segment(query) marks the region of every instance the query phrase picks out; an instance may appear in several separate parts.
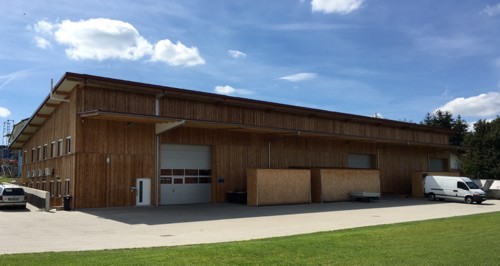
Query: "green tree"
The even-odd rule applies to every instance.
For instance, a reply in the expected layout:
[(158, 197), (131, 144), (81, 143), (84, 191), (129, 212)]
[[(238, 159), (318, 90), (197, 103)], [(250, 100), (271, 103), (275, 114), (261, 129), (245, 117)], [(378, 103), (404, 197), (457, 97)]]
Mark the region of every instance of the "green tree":
[[(454, 119), (452, 113), (448, 111), (437, 110), (434, 114), (427, 113), (424, 119), (421, 123), (425, 125), (444, 128), (452, 130), (452, 134), (450, 135), (449, 144), (457, 146), (461, 146), (464, 139), (467, 134), (468, 129), (468, 125), (466, 121), (462, 119), (459, 114), (456, 119)], [(459, 150), (459, 154), (463, 152), (462, 150)]]
[(474, 131), (466, 136), (463, 145), (465, 148), (465, 152), (461, 157), (462, 165), (462, 169), (466, 174), (475, 178), (486, 179), (500, 179), (500, 117), (497, 117), (494, 121), (488, 122), (485, 120), (480, 120), (474, 124)]

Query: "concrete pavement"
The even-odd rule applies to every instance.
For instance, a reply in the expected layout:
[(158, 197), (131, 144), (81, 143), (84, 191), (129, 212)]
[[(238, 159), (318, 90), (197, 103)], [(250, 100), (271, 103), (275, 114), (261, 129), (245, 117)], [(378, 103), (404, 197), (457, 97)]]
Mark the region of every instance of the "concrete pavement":
[(233, 204), (214, 204), (95, 209), (87, 209), (67, 212), (63, 211), (44, 212), (31, 207), (27, 210), (0, 209), (0, 254), (57, 251), (72, 251), (166, 246), (246, 240), (336, 230), (348, 228), (440, 218), (500, 211), (500, 200), (489, 200), (480, 205), (475, 204), (471, 205), (455, 202), (431, 202), (425, 199), (382, 198), (382, 200), (370, 202), (342, 202), (315, 204), (256, 207)]

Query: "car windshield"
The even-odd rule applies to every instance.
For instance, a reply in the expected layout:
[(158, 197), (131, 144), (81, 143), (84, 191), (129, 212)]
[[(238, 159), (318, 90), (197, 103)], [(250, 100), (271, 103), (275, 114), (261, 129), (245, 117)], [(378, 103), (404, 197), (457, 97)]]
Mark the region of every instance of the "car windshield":
[(21, 188), (5, 188), (3, 194), (5, 196), (23, 196), (24, 194), (24, 190)]
[(479, 187), (473, 182), (466, 182), (467, 186), (471, 189), (479, 189)]

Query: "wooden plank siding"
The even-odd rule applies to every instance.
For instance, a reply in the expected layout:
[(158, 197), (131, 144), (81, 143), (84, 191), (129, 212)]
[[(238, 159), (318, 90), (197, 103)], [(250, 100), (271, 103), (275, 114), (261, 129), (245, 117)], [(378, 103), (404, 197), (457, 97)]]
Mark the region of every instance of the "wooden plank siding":
[[(74, 182), (75, 166), (75, 155), (74, 151), (76, 146), (74, 142), (76, 133), (76, 128), (75, 123), (76, 115), (70, 115), (76, 113), (76, 103), (73, 101), (68, 102), (61, 102), (43, 124), (41, 124), (35, 134), (26, 142), (22, 148), (24, 158), (22, 168), (22, 183), (27, 186), (45, 181), (46, 183), (46, 191), (50, 190), (50, 181), (54, 181), (55, 190), (57, 190), (57, 181), (61, 181), (61, 191), (57, 191), (51, 201), (52, 206), (61, 206), (64, 200), (58, 195), (65, 196), (65, 183), (66, 179), (70, 179), (70, 192), (72, 195), (75, 190)], [(27, 171), (31, 171), (41, 169), (45, 170), (45, 168), (53, 169), (53, 176), (31, 177), (27, 179)], [(62, 140), (63, 149), (63, 154), (53, 157), (51, 155), (51, 145), (53, 141), (57, 146), (59, 140)], [(35, 157), (37, 157), (38, 147), (41, 147), (43, 154), (43, 147), (47, 144), (47, 157), (45, 160), (42, 153), (41, 158), (32, 159), (32, 149), (35, 148)], [(67, 150), (66, 141), (67, 137), (71, 137), (71, 153), (67, 154)], [(76, 92), (74, 91), (70, 96), (73, 98)]]
[(239, 124), (248, 126), (276, 128), (303, 131), (309, 131), (321, 133), (340, 134), (340, 135), (362, 137), (379, 139), (384, 140), (395, 140), (416, 142), (448, 145), (448, 135), (445, 133), (439, 133), (435, 131), (414, 130), (404, 127), (394, 127), (384, 126), (382, 121), (378, 124), (372, 124), (357, 122), (350, 120), (339, 121), (335, 119), (331, 119), (312, 117), (306, 115), (292, 114), (255, 109), (246, 107), (230, 106), (222, 104), (190, 101), (186, 99), (179, 99), (164, 97), (161, 103), (161, 116), (170, 117), (181, 119), (190, 119), (235, 124)]
[(154, 183), (154, 125), (90, 119), (80, 119), (80, 130), (82, 137), (81, 149), (78, 155), (77, 176), (83, 179), (79, 184), (76, 195), (85, 195), (82, 200), (74, 203), (80, 208), (135, 206), (135, 192), (129, 188), (136, 185), (136, 178), (151, 178), (152, 182), (151, 196), (155, 190)]
[[(155, 122), (164, 121), (155, 117), (156, 98), (160, 99), (160, 118), (170, 121), (187, 121), (184, 125), (160, 134), (160, 144), (210, 145), (212, 154), (212, 198), (214, 202), (224, 202), (227, 191), (243, 191), (247, 189), (246, 170), (250, 168), (347, 168), (349, 153), (372, 155), (380, 172), (380, 185), (382, 193), (411, 194), (411, 172), (428, 170), (428, 157), (449, 158), (448, 132), (419, 125), (276, 104), (150, 85), (130, 84), (125, 81), (112, 80), (85, 82), (87, 75), (72, 74), (73, 80), (61, 83), (66, 92), (71, 92), (67, 97), (70, 101), (47, 107), (55, 109), (42, 124), (31, 123), (27, 126), (39, 128), (22, 147), (28, 157), (23, 160), (23, 182), (40, 182), (45, 179), (48, 187), (51, 180), (70, 180), (73, 208), (114, 207), (135, 205), (135, 193), (130, 190), (130, 186), (135, 186), (136, 178), (152, 178), (151, 199), (154, 204), (156, 187), (155, 180)], [(31, 162), (31, 150), (47, 144), (49, 149), (52, 142), (62, 139), (65, 146), (67, 136), (71, 137), (71, 153), (57, 157)], [(54, 168), (54, 176), (25, 179), (27, 170)], [(94, 111), (113, 112), (114, 116), (103, 118), (98, 115), (86, 117), (78, 115)], [(132, 118), (133, 114), (146, 116)], [(224, 183), (216, 182), (223, 177)], [(59, 200), (53, 204), (62, 204)], [(92, 77), (97, 80), (105, 78)]]

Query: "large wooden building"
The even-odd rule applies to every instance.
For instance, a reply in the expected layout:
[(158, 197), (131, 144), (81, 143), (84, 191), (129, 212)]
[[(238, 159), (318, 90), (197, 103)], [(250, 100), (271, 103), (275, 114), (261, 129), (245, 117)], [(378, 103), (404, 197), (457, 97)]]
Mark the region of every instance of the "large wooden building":
[(27, 186), (50, 192), (53, 205), (60, 205), (63, 196), (70, 195), (73, 208), (111, 207), (141, 205), (157, 205), (214, 202), (225, 202), (227, 191), (247, 191), (247, 168), (300, 169), (317, 168), (378, 169), (380, 176), (380, 189), (383, 194), (411, 194), (411, 173), (421, 171), (445, 171), (450, 169), (450, 155), (453, 148), (449, 144), (449, 131), (415, 124), (226, 96), (75, 73), (66, 73), (14, 138), (10, 147), (21, 151), (23, 183)]

